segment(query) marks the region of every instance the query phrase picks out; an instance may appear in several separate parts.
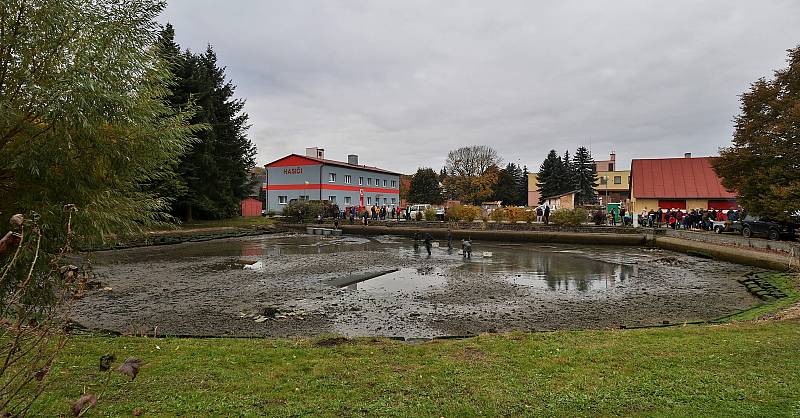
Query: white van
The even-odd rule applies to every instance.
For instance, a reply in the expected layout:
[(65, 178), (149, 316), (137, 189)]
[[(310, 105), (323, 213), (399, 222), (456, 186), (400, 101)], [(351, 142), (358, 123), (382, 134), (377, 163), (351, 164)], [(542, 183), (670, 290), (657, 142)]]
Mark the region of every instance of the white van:
[(412, 220), (416, 220), (417, 218), (417, 213), (420, 213), (424, 220), (424, 211), (432, 206), (429, 204), (414, 204), (409, 207), (410, 219)]

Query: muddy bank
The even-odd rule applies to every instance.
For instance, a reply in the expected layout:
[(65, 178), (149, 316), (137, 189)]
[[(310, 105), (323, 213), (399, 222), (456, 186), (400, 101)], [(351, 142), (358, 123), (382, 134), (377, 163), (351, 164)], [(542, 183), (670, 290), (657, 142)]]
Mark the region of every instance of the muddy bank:
[(333, 333), (355, 336), (380, 335), (411, 338), (522, 330), (527, 331), (618, 327), (706, 320), (733, 313), (759, 302), (736, 279), (753, 270), (749, 267), (699, 258), (663, 250), (615, 246), (586, 247), (577, 245), (483, 242), (475, 240), (473, 258), (467, 261), (456, 250), (448, 251), (441, 240), (429, 258), (424, 248), (403, 237), (316, 237), (289, 233), (92, 253), (96, 276), (109, 290), (94, 290), (76, 304), (74, 319), (84, 326), (121, 332), (182, 335), (305, 336)]
[[(647, 242), (645, 235), (632, 233), (622, 234), (609, 233), (575, 232), (531, 231), (485, 230), (467, 230), (453, 229), (452, 233), (455, 239), (470, 238), (474, 240), (509, 242), (549, 243), (568, 244), (603, 245), (643, 245)], [(387, 227), (383, 226), (344, 225), (340, 227), (344, 233), (352, 235), (399, 235), (410, 236), (416, 233), (428, 232), (438, 239), (444, 239), (447, 234), (447, 229), (443, 228), (432, 229), (400, 226)]]

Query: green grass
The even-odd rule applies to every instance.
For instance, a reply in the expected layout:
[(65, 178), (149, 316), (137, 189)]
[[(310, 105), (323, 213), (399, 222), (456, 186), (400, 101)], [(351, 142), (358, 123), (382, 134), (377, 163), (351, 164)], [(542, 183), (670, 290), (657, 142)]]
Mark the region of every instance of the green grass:
[(50, 416), (67, 412), (69, 400), (76, 399), (84, 388), (94, 392), (100, 377), (96, 369), (100, 355), (111, 351), (119, 357), (136, 356), (147, 362), (135, 382), (116, 375), (90, 416), (129, 416), (134, 408), (141, 408), (147, 416), (446, 416), (499, 416), (544, 415), (567, 416), (607, 415), (688, 416), (787, 416), (800, 414), (800, 322), (784, 321), (638, 330), (589, 331), (496, 335), (412, 345), (386, 340), (366, 339), (325, 349), (306, 340), (241, 339), (159, 339), (136, 337), (103, 337), (83, 336), (73, 338), (52, 370), (53, 387), (44, 395), (35, 415)]

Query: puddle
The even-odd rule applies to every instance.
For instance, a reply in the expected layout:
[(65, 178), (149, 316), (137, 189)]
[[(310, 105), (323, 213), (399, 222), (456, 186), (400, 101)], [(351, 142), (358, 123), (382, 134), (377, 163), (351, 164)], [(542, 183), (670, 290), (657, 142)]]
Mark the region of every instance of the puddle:
[(425, 291), (443, 287), (447, 282), (447, 277), (441, 268), (435, 267), (422, 267), (418, 268), (402, 268), (379, 272), (359, 274), (352, 275), (330, 281), (332, 285), (351, 291), (364, 291), (374, 293), (396, 292), (403, 293)]
[(511, 251), (495, 252), (492, 258), (474, 258), (458, 268), (472, 273), (493, 274), (505, 281), (515, 284), (546, 290), (561, 291), (577, 290), (582, 291), (597, 290), (615, 287), (629, 278), (636, 276), (636, 266), (610, 263), (576, 255), (580, 251), (564, 250), (556, 252), (529, 250)]

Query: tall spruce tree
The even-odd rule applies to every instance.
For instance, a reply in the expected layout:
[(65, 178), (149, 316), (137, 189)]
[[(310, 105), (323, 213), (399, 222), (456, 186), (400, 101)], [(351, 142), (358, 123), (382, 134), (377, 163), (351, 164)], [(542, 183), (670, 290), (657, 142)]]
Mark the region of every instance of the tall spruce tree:
[(579, 147), (576, 151), (571, 165), (574, 172), (574, 189), (579, 191), (576, 197), (576, 203), (582, 205), (597, 203), (597, 193), (595, 189), (598, 183), (596, 168), (593, 158), (586, 147)]
[(577, 186), (577, 171), (573, 163), (573, 159), (571, 158), (568, 150), (566, 150), (564, 156), (562, 160), (564, 165), (562, 181), (560, 189), (561, 189), (561, 193), (565, 193), (570, 192), (576, 190)]
[(565, 168), (562, 160), (555, 150), (550, 150), (546, 158), (540, 167), (537, 178), (537, 184), (540, 194), (539, 204), (543, 203), (545, 199), (562, 193), (563, 185), (563, 179), (560, 177), (564, 175)]
[(179, 47), (174, 41), (174, 29), (168, 24), (161, 32), (162, 51), (171, 57), (176, 80), (172, 87), (171, 105), (177, 109), (192, 108), (196, 114), (192, 122), (206, 125), (207, 129), (198, 133), (196, 142), (184, 156), (177, 168), (180, 180), (185, 183), (185, 189), (173, 187), (175, 191), (173, 211), (188, 221), (196, 217), (217, 219), (234, 216), (238, 213), (240, 201), (251, 192), (252, 180), (249, 173), (254, 165), (255, 148), (247, 136), (248, 116), (243, 110), (245, 102), (241, 99), (234, 99), (235, 86), (225, 78), (225, 68), (218, 65), (216, 54), (210, 44), (204, 53), (198, 54), (187, 51), (180, 53)]
[(493, 199), (501, 201), (506, 205), (517, 205), (517, 181), (516, 174), (517, 168), (514, 163), (509, 163), (504, 169), (500, 170), (499, 178), (496, 185)]
[[(527, 166), (523, 166), (522, 170), (519, 171), (519, 175), (517, 181), (517, 204), (523, 206), (528, 206), (528, 180), (529, 174)], [(518, 171), (519, 169), (518, 165), (517, 167)]]

